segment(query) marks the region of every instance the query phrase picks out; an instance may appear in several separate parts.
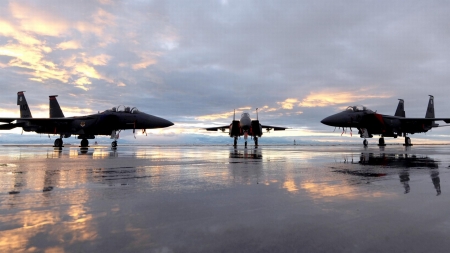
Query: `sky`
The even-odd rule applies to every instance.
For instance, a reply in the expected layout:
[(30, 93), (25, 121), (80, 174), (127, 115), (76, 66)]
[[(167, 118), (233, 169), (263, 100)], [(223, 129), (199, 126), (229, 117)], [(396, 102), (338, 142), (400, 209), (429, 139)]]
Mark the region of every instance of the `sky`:
[[(405, 99), (406, 117), (424, 117), (429, 95), (435, 95), (436, 117), (450, 117), (450, 74), (449, 70), (450, 50), (450, 3), (446, 1), (300, 1), (237, 0), (181, 1), (122, 1), (106, 0), (52, 1), (20, 1), (1, 1), (0, 13), (0, 117), (19, 117), (19, 112), (16, 103), (16, 92), (24, 91), (34, 117), (48, 117), (48, 95), (58, 95), (58, 100), (66, 116), (79, 116), (106, 110), (119, 105), (136, 107), (140, 110), (172, 121), (175, 125), (166, 129), (148, 131), (148, 136), (136, 135), (136, 142), (161, 144), (194, 143), (232, 143), (232, 139), (220, 132), (206, 132), (200, 128), (230, 124), (235, 108), (238, 116), (245, 110), (255, 119), (255, 109), (259, 107), (259, 118), (262, 124), (290, 127), (289, 131), (265, 133), (260, 143), (321, 142), (363, 143), (359, 136), (345, 133), (320, 123), (323, 118), (344, 109), (349, 105), (362, 104), (379, 113), (394, 114), (399, 99)], [(450, 127), (412, 136), (413, 142), (450, 142)], [(19, 142), (37, 139), (47, 141), (48, 137), (30, 133), (21, 134), (21, 129), (0, 132), (0, 142)], [(135, 141), (132, 133), (123, 133), (124, 140)], [(385, 142), (403, 142), (402, 138), (391, 139)]]

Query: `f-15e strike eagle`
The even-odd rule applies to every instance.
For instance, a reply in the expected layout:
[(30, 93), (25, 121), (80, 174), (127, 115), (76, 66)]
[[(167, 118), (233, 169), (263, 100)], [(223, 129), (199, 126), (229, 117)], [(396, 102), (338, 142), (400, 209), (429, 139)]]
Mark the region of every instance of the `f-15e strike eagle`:
[(435, 118), (434, 105), (434, 98), (431, 94), (429, 100), (425, 118), (409, 118), (405, 117), (404, 102), (401, 98), (394, 116), (379, 114), (363, 106), (350, 106), (344, 111), (327, 117), (320, 122), (323, 124), (336, 127), (349, 128), (357, 128), (361, 138), (365, 138), (363, 142), (364, 146), (368, 145), (366, 138), (371, 138), (375, 135), (380, 135), (379, 142), (380, 147), (385, 145), (384, 137), (392, 137), (397, 138), (399, 135), (405, 137), (405, 146), (411, 146), (411, 139), (406, 135), (411, 134), (426, 132), (433, 128), (440, 126), (434, 122), (437, 121), (443, 121), (450, 124), (450, 118)]
[(257, 116), (257, 120), (251, 120), (249, 113), (244, 112), (241, 116), (240, 120), (235, 120), (235, 112), (234, 114), (232, 124), (228, 125), (216, 127), (204, 128), (208, 131), (215, 131), (220, 130), (224, 133), (227, 128), (229, 131), (229, 136), (234, 138), (234, 146), (237, 146), (237, 141), (239, 136), (244, 136), (245, 143), (245, 147), (247, 147), (247, 140), (249, 135), (254, 139), (255, 147), (259, 146), (258, 145), (258, 137), (261, 137), (263, 133), (262, 129), (266, 129), (267, 133), (268, 132), (273, 129), (275, 131), (288, 129), (285, 127), (278, 127), (274, 126), (262, 125), (259, 123), (258, 114), (257, 108), (256, 110)]
[(9, 130), (21, 126), (23, 130), (28, 132), (32, 131), (43, 134), (53, 134), (61, 136), (54, 141), (54, 147), (63, 147), (63, 142), (62, 137), (67, 138), (73, 135), (78, 135), (77, 139), (81, 139), (80, 147), (88, 147), (89, 144), (88, 139), (94, 139), (96, 135), (110, 135), (114, 141), (110, 144), (113, 148), (117, 147), (118, 132), (127, 129), (132, 129), (134, 134), (135, 129), (142, 129), (143, 133), (147, 129), (162, 128), (172, 126), (173, 123), (165, 119), (141, 112), (135, 108), (125, 107), (121, 110), (115, 107), (100, 113), (83, 116), (71, 117), (65, 117), (56, 99), (57, 95), (49, 96), (49, 102), (50, 106), (49, 110), (50, 118), (33, 118), (24, 95), (24, 91), (17, 92), (17, 103), (20, 107), (20, 118), (0, 118), (0, 122), (8, 124), (0, 124), (0, 130)]

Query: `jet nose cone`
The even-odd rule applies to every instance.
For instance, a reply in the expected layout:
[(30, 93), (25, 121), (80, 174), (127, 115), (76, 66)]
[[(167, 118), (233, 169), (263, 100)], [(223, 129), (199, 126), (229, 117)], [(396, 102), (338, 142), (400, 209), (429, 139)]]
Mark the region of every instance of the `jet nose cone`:
[(336, 116), (337, 115), (332, 115), (330, 116), (329, 116), (325, 118), (321, 121), (321, 123), (329, 126), (337, 126), (339, 122), (339, 121)]
[(162, 124), (161, 122), (163, 128), (164, 127), (168, 127), (174, 125), (174, 123), (168, 120), (164, 119), (162, 119)]
[(326, 125), (330, 125), (330, 123), (329, 118), (331, 117), (328, 117), (324, 118), (322, 121), (321, 119), (321, 123)]
[(155, 117), (151, 120), (153, 127), (159, 128), (163, 128), (168, 127), (174, 125), (174, 123), (168, 120), (162, 118), (156, 117)]
[(147, 129), (158, 128), (163, 128), (168, 127), (174, 125), (174, 123), (168, 120), (155, 116), (147, 114), (142, 113), (142, 116), (143, 114), (145, 118), (144, 118), (143, 122), (145, 122), (143, 127), (141, 127)]

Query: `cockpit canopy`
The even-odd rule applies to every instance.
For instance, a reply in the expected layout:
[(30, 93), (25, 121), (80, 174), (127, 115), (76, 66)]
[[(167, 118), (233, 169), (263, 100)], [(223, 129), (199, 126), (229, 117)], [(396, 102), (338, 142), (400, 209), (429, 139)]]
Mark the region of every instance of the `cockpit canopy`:
[(117, 107), (113, 107), (112, 109), (104, 111), (107, 112), (121, 112), (134, 114), (139, 112), (139, 110), (135, 107), (132, 108), (123, 106), (119, 106)]
[(250, 118), (250, 117), (249, 113), (242, 113), (241, 118), (243, 117), (247, 117)]
[(359, 112), (363, 112), (372, 113), (373, 111), (364, 106), (360, 105), (357, 105), (353, 106), (348, 106), (346, 110), (346, 111)]

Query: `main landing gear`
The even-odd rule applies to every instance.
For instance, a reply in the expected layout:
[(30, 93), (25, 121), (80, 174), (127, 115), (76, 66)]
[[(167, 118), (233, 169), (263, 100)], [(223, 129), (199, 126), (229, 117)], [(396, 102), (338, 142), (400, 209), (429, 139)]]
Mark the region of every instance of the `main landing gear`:
[(380, 146), (386, 146), (385, 142), (384, 137), (380, 137), (382, 138), (379, 138), (379, 142), (378, 146), (382, 147)]
[(410, 138), (409, 137), (405, 137), (405, 141), (404, 146), (413, 146), (413, 145)]
[(367, 147), (368, 146), (368, 142), (365, 138), (363, 142), (364, 147)]
[(237, 143), (238, 137), (234, 137), (234, 142), (233, 146), (236, 147), (237, 145)]
[(258, 146), (258, 137), (254, 137), (255, 148), (259, 147)]
[(53, 148), (54, 147), (59, 148), (63, 147), (63, 142), (62, 138), (58, 138), (56, 139), (55, 139)]

